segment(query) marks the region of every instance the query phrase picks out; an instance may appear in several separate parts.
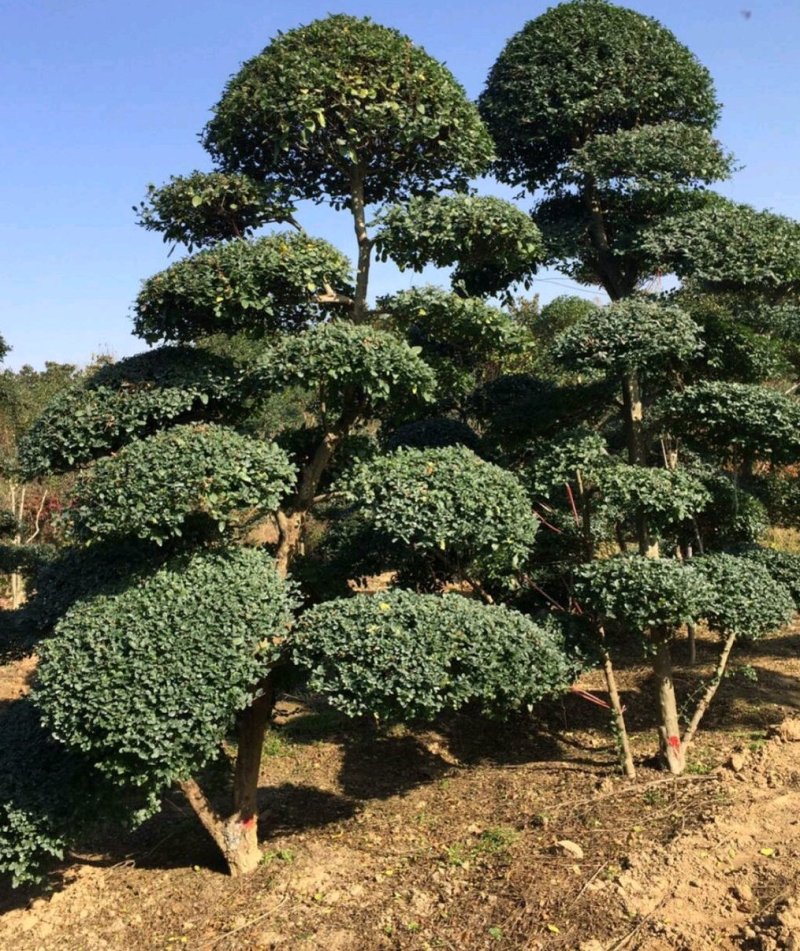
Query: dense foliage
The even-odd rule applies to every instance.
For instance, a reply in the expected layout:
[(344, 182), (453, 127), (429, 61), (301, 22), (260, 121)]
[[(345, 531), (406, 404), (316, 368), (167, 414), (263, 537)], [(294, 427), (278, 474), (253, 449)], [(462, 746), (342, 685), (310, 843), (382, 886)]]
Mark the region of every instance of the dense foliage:
[(543, 253), (540, 233), (530, 216), (506, 201), (489, 196), (455, 195), (413, 199), (406, 205), (392, 206), (382, 216), (376, 238), (378, 253), (383, 259), (390, 258), (403, 269), (411, 268), (419, 273), (428, 264), (444, 267), (455, 266), (451, 279), (453, 287), (467, 295), (483, 296), (500, 293), (516, 282), (528, 288)]
[(296, 471), (284, 451), (274, 445), (243, 436), (227, 428), (209, 424), (177, 426), (131, 444), (114, 456), (98, 461), (93, 468), (81, 476), (75, 490), (73, 504), (68, 514), (78, 537), (95, 538), (129, 534), (159, 543), (197, 531), (214, 536), (230, 530), (232, 517), (238, 510), (254, 508), (267, 512), (274, 511), (294, 486)]
[(89, 756), (101, 773), (121, 786), (147, 791), (154, 809), (158, 793), (177, 779), (189, 778), (215, 755), (237, 712), (250, 705), (255, 687), (280, 656), (287, 633), (293, 599), (289, 588), (276, 574), (273, 561), (267, 554), (245, 548), (179, 556), (140, 584), (116, 595), (100, 596), (75, 606), (58, 626), (57, 635), (43, 649), (33, 701), (56, 740)]
[(667, 120), (702, 129), (712, 128), (720, 112), (708, 72), (684, 46), (656, 20), (600, 0), (573, 0), (554, 7), (530, 22), (509, 41), (491, 71), (479, 106), (498, 147), (497, 173), (502, 180), (533, 189), (549, 184), (569, 161), (576, 142), (579, 148), (596, 135), (638, 128)]
[(216, 333), (234, 334), (243, 331), (258, 337), (280, 330), (300, 329), (305, 323), (323, 317), (337, 302), (323, 299), (330, 287), (347, 290), (350, 282), (350, 264), (341, 253), (325, 241), (294, 233), (277, 233), (249, 242), (236, 240), (215, 246), (178, 262), (144, 282), (134, 306), (135, 333), (151, 344), (160, 340), (185, 342)]
[(312, 328), (295, 337), (285, 336), (274, 343), (263, 355), (249, 382), (252, 390), (269, 392), (292, 386), (304, 386), (314, 389), (322, 417), (334, 419), (342, 413), (346, 402), (357, 407), (359, 416), (389, 400), (417, 398), (422, 402), (432, 398), (436, 382), (432, 371), (420, 357), (419, 352), (389, 331), (339, 320)]
[(766, 568), (772, 579), (785, 587), (791, 595), (796, 609), (800, 611), (800, 555), (770, 548), (757, 547), (744, 549), (739, 553), (741, 557), (754, 562)]
[(365, 204), (402, 200), (409, 195), (465, 185), (468, 179), (484, 171), (492, 156), (492, 143), (475, 109), (449, 71), (399, 32), (353, 16), (336, 15), (281, 34), (231, 78), (206, 130), (204, 144), (223, 168), (284, 185), (292, 195), (344, 205), (350, 200), (354, 172), (363, 177)]
[(579, 370), (595, 369), (620, 374), (682, 362), (697, 354), (702, 347), (697, 325), (679, 307), (665, 306), (643, 299), (631, 298), (594, 311), (561, 335), (554, 344), (554, 355), (566, 365)]
[(484, 461), (463, 445), (439, 449), (400, 449), (389, 455), (377, 458), (370, 465), (357, 467), (344, 484), (348, 497), (362, 509), (368, 521), (394, 541), (440, 563), (457, 577), (477, 578), (507, 574), (522, 563), (532, 548), (538, 525), (523, 487), (511, 472)]
[(771, 575), (767, 567), (753, 560), (723, 553), (716, 553), (693, 559), (692, 566), (711, 587), (713, 594), (706, 616), (710, 626), (725, 634), (734, 633), (743, 638), (754, 640), (786, 624), (794, 616), (795, 607), (790, 591)]
[(647, 639), (670, 638), (682, 624), (694, 623), (707, 616), (713, 592), (703, 575), (691, 567), (674, 560), (654, 559), (636, 555), (626, 555), (590, 563), (582, 567), (576, 576), (575, 595), (584, 608), (600, 619), (615, 621), (631, 634)]
[(670, 432), (682, 437), (693, 447), (722, 459), (740, 462), (759, 459), (776, 463), (790, 463), (800, 459), (800, 400), (777, 390), (752, 384), (708, 381), (695, 384), (664, 399), (659, 410), (663, 424)]
[(573, 672), (553, 629), (540, 627), (525, 616), (501, 606), (487, 606), (457, 595), (422, 595), (400, 590), (327, 602), (310, 609), (302, 617), (293, 636), (293, 654), (298, 663), (309, 671), (311, 688), (325, 693), (332, 705), (351, 716), (370, 714), (389, 719), (412, 717), (430, 719), (443, 710), (454, 710), (473, 702), (489, 714), (521, 709), (567, 688)]
[(131, 441), (175, 423), (237, 415), (240, 389), (240, 372), (231, 361), (199, 349), (179, 346), (158, 348), (102, 367), (53, 399), (22, 440), (19, 461), (29, 476), (63, 471), (119, 449)]
[(248, 237), (267, 222), (287, 222), (294, 211), (280, 190), (249, 179), (245, 176), (218, 172), (207, 173), (195, 171), (187, 176), (172, 176), (168, 183), (160, 187), (149, 185), (146, 199), (138, 208), (139, 224), (146, 229), (162, 233), (164, 241), (184, 244), (190, 252), (196, 247), (203, 247), (222, 240)]

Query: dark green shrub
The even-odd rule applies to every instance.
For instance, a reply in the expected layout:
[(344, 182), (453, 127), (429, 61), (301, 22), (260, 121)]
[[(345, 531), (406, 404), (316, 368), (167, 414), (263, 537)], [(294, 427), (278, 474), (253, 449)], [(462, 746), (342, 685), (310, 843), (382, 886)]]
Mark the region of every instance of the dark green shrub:
[(234, 241), (218, 245), (177, 262), (144, 282), (135, 303), (135, 333), (150, 343), (165, 341), (190, 342), (201, 336), (222, 333), (233, 334), (243, 331), (259, 336), (281, 330), (300, 329), (306, 322), (316, 320), (331, 310), (331, 304), (321, 304), (318, 299), (330, 285), (346, 291), (350, 283), (350, 264), (342, 254), (327, 242), (292, 233), (278, 233), (249, 242)]
[(0, 537), (7, 537), (15, 535), (20, 529), (18, 520), (16, 516), (12, 511), (6, 510), (0, 510)]
[(477, 452), (481, 440), (472, 428), (459, 420), (442, 417), (416, 420), (397, 427), (388, 437), (386, 441), (387, 449), (391, 452), (399, 448), (432, 449), (460, 445)]
[(787, 589), (791, 595), (796, 609), (800, 610), (800, 555), (770, 548), (753, 548), (744, 549), (737, 553), (740, 557), (754, 562), (766, 568), (772, 579)]
[(172, 176), (168, 182), (160, 187), (149, 185), (146, 199), (135, 209), (138, 213), (138, 223), (147, 230), (162, 233), (164, 241), (184, 244), (190, 252), (196, 247), (204, 247), (221, 240), (249, 237), (255, 230), (269, 222), (288, 221), (293, 209), (279, 189), (252, 180), (242, 175), (195, 171), (186, 176)]
[(777, 390), (754, 384), (710, 381), (693, 385), (664, 399), (659, 408), (662, 425), (671, 432), (684, 438), (690, 447), (713, 454), (720, 459), (741, 463), (750, 460), (764, 460), (779, 464), (800, 460), (800, 401)]
[(286, 186), (292, 195), (343, 207), (351, 200), (352, 167), (362, 167), (365, 204), (401, 201), (407, 196), (466, 185), (468, 179), (485, 171), (492, 155), (492, 143), (474, 107), (448, 69), (399, 32), (368, 20), (339, 14), (281, 33), (230, 80), (207, 128), (203, 142), (220, 167)]
[(61, 743), (88, 756), (102, 774), (121, 787), (132, 787), (146, 792), (154, 809), (159, 792), (176, 780), (190, 778), (215, 755), (237, 712), (251, 704), (254, 688), (280, 657), (288, 631), (294, 599), (268, 555), (252, 549), (230, 549), (176, 557), (147, 579), (119, 594), (99, 596), (76, 605), (57, 626), (55, 637), (45, 642), (33, 697), (44, 724)]
[(540, 627), (523, 615), (503, 607), (484, 605), (455, 594), (436, 596), (397, 590), (332, 601), (317, 606), (303, 614), (293, 635), (293, 658), (308, 671), (310, 688), (322, 692), (333, 706), (352, 716), (370, 714), (388, 719), (432, 718), (444, 710), (454, 710), (474, 701), (486, 712), (506, 712), (524, 708), (567, 687), (573, 671), (560, 641), (551, 629)]
[(93, 543), (88, 546), (53, 550), (49, 559), (38, 565), (32, 576), (32, 591), (24, 610), (25, 620), (40, 635), (48, 633), (73, 604), (100, 594), (108, 595), (117, 594), (145, 578), (159, 567), (169, 555), (168, 547), (128, 537)]
[(418, 398), (421, 402), (431, 399), (436, 385), (434, 374), (412, 347), (391, 332), (342, 320), (337, 320), (308, 329), (298, 336), (284, 336), (265, 351), (258, 367), (249, 378), (250, 387), (268, 392), (299, 385), (313, 387), (323, 422), (336, 423), (345, 401), (356, 401), (362, 415), (390, 400)]
[(525, 491), (512, 473), (485, 461), (463, 446), (428, 450), (400, 449), (388, 456), (376, 458), (367, 466), (358, 466), (342, 485), (347, 495), (364, 513), (366, 518), (383, 534), (427, 559), (440, 564), (453, 577), (476, 577), (506, 575), (514, 570), (527, 556), (533, 544), (538, 525)]
[(576, 574), (574, 595), (583, 608), (602, 621), (615, 621), (628, 632), (647, 641), (671, 637), (681, 625), (696, 622), (706, 616), (714, 592), (704, 575), (694, 569), (695, 560), (690, 566), (675, 560), (646, 558), (640, 555), (625, 555), (586, 564)]
[(604, 308), (598, 308), (559, 336), (553, 346), (553, 355), (567, 367), (577, 370), (600, 370), (615, 374), (623, 374), (642, 369), (652, 370), (660, 366), (668, 366), (686, 361), (702, 349), (698, 325), (681, 308), (661, 305), (641, 298), (631, 298), (615, 302)]
[(74, 492), (74, 506), (67, 512), (79, 537), (96, 538), (128, 534), (160, 543), (193, 530), (219, 535), (229, 529), (232, 516), (238, 510), (255, 507), (267, 512), (275, 510), (294, 485), (296, 471), (284, 452), (276, 446), (243, 436), (230, 429), (213, 425), (198, 424), (175, 427), (129, 445), (114, 457), (99, 460), (92, 469), (81, 475)]
[[(6, 706), (0, 712), (0, 876), (9, 876), (13, 885), (41, 882), (44, 873), (54, 860), (63, 857), (66, 846), (96, 813), (101, 804), (107, 810), (112, 804), (107, 795), (107, 785), (85, 757), (67, 750), (48, 735), (29, 699), (22, 699)], [(117, 806), (122, 807), (117, 795)]]
[(526, 450), (520, 477), (529, 490), (534, 499), (547, 499), (556, 494), (563, 500), (565, 483), (575, 484), (578, 472), (586, 482), (594, 482), (598, 472), (610, 464), (605, 440), (598, 433), (582, 428), (567, 431), (549, 440), (542, 440), (532, 443)]
[(711, 494), (701, 480), (683, 469), (671, 470), (617, 463), (603, 468), (597, 476), (597, 483), (602, 499), (600, 507), (606, 517), (614, 522), (623, 522), (629, 519), (637, 512), (645, 513), (652, 530), (662, 533), (679, 528), (681, 524), (699, 513), (711, 502)]
[(795, 606), (790, 590), (773, 577), (767, 567), (755, 560), (722, 553), (716, 553), (691, 560), (692, 565), (711, 588), (713, 596), (706, 615), (709, 625), (724, 634), (736, 633), (741, 638), (754, 640), (785, 625), (794, 616)]
[(20, 448), (20, 463), (28, 476), (64, 471), (103, 455), (116, 451), (129, 442), (171, 424), (199, 419), (215, 420), (224, 414), (229, 418), (235, 414), (240, 398), (240, 372), (231, 360), (191, 347), (163, 347), (101, 367), (86, 380), (57, 395), (23, 439)]
[(428, 263), (442, 268), (455, 265), (451, 280), (453, 288), (462, 288), (467, 295), (486, 296), (505, 291), (512, 283), (520, 282), (528, 288), (543, 250), (540, 233), (530, 216), (510, 203), (496, 197), (458, 194), (411, 199), (407, 205), (394, 205), (381, 216), (376, 239), (378, 254), (383, 261), (390, 257), (401, 269), (410, 268), (420, 273)]

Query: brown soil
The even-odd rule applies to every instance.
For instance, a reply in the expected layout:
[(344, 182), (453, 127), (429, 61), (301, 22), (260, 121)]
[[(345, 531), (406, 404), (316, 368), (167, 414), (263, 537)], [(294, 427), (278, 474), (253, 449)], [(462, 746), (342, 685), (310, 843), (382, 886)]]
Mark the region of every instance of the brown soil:
[[(619, 673), (624, 700), (628, 704), (639, 777), (633, 785), (619, 776), (605, 710), (574, 695), (538, 720), (497, 725), (466, 715), (440, 722), (434, 730), (398, 729), (379, 735), (367, 724), (352, 724), (299, 698), (284, 698), (265, 749), (261, 825), (265, 861), (254, 875), (241, 881), (227, 878), (210, 843), (178, 795), (165, 801), (164, 812), (133, 835), (103, 831), (51, 879), (49, 892), (0, 892), (0, 948), (35, 949), (309, 949), (364, 951), (375, 949), (506, 949), (691, 951), (800, 949), (800, 625), (740, 652), (735, 664), (748, 664), (759, 676), (755, 685), (738, 675), (725, 679), (691, 756), (690, 774), (675, 781), (647, 764), (654, 743), (648, 668), (631, 664)], [(0, 669), (0, 707), (18, 698), (35, 665), (28, 659)], [(677, 684), (685, 695), (710, 668), (714, 644), (701, 640), (699, 668), (678, 667)], [(593, 673), (580, 685), (602, 697), (602, 679)]]

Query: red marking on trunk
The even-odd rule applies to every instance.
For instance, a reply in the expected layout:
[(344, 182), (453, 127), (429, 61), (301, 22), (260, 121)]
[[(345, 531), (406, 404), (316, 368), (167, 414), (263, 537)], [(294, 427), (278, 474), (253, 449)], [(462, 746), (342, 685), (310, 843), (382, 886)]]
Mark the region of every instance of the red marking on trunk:
[(252, 816), (242, 821), (242, 824), (245, 829), (249, 829), (255, 826), (256, 820), (255, 816)]
[(669, 736), (668, 739), (668, 745), (676, 751), (680, 749), (680, 738), (677, 736)]

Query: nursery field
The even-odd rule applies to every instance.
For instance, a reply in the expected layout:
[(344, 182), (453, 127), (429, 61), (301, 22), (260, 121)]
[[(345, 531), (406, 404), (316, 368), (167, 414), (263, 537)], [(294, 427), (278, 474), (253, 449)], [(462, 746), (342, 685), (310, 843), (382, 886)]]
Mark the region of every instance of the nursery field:
[[(50, 879), (44, 891), (5, 891), (0, 899), (0, 946), (17, 949), (174, 948), (215, 949), (551, 949), (679, 951), (794, 948), (800, 926), (800, 625), (795, 624), (741, 651), (739, 661), (758, 676), (754, 684), (739, 672), (725, 680), (683, 777), (672, 778), (648, 763), (654, 723), (641, 719), (651, 705), (639, 700), (652, 674), (632, 657), (619, 673), (639, 776), (634, 783), (620, 777), (604, 709), (573, 693), (545, 717), (494, 725), (464, 713), (418, 731), (406, 726), (380, 734), (299, 697), (281, 697), (264, 749), (259, 795), (263, 861), (253, 876), (232, 880), (190, 810), (177, 795), (166, 798), (162, 813), (129, 837), (99, 829)], [(35, 667), (29, 658), (0, 668), (0, 701), (6, 709), (26, 688)], [(698, 667), (685, 666), (680, 644), (676, 648), (676, 680), (683, 689), (709, 671), (716, 645), (700, 638)], [(603, 698), (601, 675), (592, 672), (578, 686)]]

